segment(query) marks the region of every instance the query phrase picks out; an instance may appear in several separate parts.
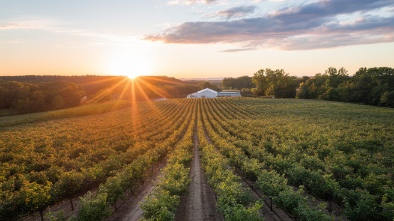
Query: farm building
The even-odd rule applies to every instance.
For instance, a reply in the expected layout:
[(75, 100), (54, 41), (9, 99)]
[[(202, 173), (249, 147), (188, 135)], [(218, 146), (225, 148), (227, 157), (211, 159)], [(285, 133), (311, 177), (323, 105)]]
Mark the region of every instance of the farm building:
[(240, 92), (218, 92), (214, 90), (207, 88), (204, 89), (199, 91), (195, 93), (191, 94), (188, 95), (187, 98), (208, 98), (225, 97), (239, 97), (241, 96)]
[(228, 91), (221, 91), (223, 92), (218, 92), (218, 96), (221, 97), (239, 97), (241, 96), (240, 92)]

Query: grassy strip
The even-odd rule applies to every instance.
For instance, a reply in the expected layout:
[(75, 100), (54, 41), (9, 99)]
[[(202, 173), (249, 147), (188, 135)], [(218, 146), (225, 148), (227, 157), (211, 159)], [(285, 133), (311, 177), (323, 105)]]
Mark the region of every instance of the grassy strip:
[(131, 106), (131, 103), (126, 101), (114, 101), (110, 102), (90, 104), (72, 108), (58, 110), (45, 112), (28, 114), (20, 115), (5, 117), (0, 118), (1, 122), (0, 127), (6, 127), (43, 121), (54, 120), (73, 117), (87, 116), (90, 115), (101, 114), (120, 109), (126, 108)]

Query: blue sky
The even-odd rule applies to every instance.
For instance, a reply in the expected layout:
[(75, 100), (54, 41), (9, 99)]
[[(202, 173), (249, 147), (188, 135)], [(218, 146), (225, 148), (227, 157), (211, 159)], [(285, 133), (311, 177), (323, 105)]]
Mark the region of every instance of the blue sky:
[(51, 74), (74, 75), (97, 74), (130, 75), (164, 75), (176, 77), (236, 77), (244, 75), (252, 76), (257, 70), (264, 68), (283, 69), (291, 75), (303, 76), (321, 73), (329, 67), (344, 67), (353, 75), (359, 67), (394, 66), (394, 2), (390, 0), (357, 0), (291, 1), (281, 0), (147, 0), (142, 1), (118, 0), (70, 0), (66, 1), (54, 0), (0, 0), (0, 75)]

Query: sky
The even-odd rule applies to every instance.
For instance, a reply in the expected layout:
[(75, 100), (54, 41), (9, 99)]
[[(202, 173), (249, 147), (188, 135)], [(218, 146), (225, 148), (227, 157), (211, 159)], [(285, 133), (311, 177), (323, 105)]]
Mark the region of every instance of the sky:
[(284, 69), (290, 76), (312, 76), (331, 67), (339, 68), (344, 67), (351, 76), (361, 67), (394, 67), (394, 0), (145, 0), (141, 1), (131, 0), (0, 0), (0, 75), (156, 75), (180, 78), (214, 78), (251, 76), (261, 69)]

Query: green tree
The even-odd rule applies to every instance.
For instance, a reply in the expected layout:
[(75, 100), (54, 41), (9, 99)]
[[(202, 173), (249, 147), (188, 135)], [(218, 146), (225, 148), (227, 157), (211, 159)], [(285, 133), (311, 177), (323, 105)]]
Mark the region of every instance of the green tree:
[(52, 110), (55, 110), (64, 108), (64, 102), (63, 98), (59, 95), (57, 95), (53, 98), (54, 99), (50, 101), (50, 106)]
[(201, 82), (198, 86), (202, 89), (208, 88), (216, 91), (219, 91), (219, 88), (211, 83), (207, 81), (203, 81), (205, 82)]
[(45, 96), (43, 92), (44, 91), (36, 90), (38, 91), (34, 91), (31, 96), (32, 104), (32, 111), (35, 112), (42, 111), (46, 110)]
[(291, 77), (282, 69), (272, 70), (268, 68), (264, 70), (262, 69), (255, 73), (252, 79), (253, 83), (255, 84), (257, 89), (256, 91), (259, 96), (265, 95), (266, 96), (270, 96), (274, 95), (275, 97), (282, 98), (294, 98), (296, 95), (296, 87), (298, 86), (297, 82), (298, 82), (296, 77)]
[(100, 185), (99, 190), (99, 194), (107, 194), (107, 201), (110, 205), (114, 205), (115, 209), (116, 212), (117, 210), (116, 201), (123, 195), (124, 191), (123, 187), (122, 189), (121, 181), (120, 177), (116, 176), (115, 176), (107, 179), (107, 180), (104, 184)]
[(21, 201), (23, 201), (28, 211), (40, 211), (41, 221), (43, 221), (43, 210), (49, 205), (51, 197), (50, 195), (50, 191), (52, 186), (52, 182), (47, 182), (46, 184), (42, 185), (32, 182), (32, 183), (25, 181), (22, 187), (19, 192), (19, 197)]
[(65, 172), (60, 175), (58, 182), (55, 183), (54, 189), (54, 193), (55, 197), (62, 198), (67, 198), (69, 199), (72, 210), (74, 210), (74, 207), (72, 199), (74, 197), (80, 192), (83, 186), (84, 182), (84, 175), (81, 173), (75, 171), (71, 171), (69, 172)]
[(246, 76), (240, 76), (242, 77), (234, 78), (224, 78), (222, 81), (222, 88), (229, 89), (236, 89), (240, 90), (244, 88), (253, 88), (254, 86), (252, 81), (252, 77)]
[(263, 69), (259, 69), (254, 75), (252, 79), (252, 82), (256, 85), (256, 89), (255, 92), (258, 96), (262, 96), (266, 95), (266, 91), (267, 91), (269, 85), (268, 84), (268, 79), (266, 76), (266, 71)]
[(262, 170), (258, 178), (258, 182), (257, 182), (261, 191), (270, 198), (270, 208), (272, 211), (272, 200), (273, 198), (278, 196), (280, 192), (281, 192), (286, 190), (290, 188), (287, 185), (287, 180), (282, 176), (281, 176), (274, 171), (272, 171)]
[(102, 194), (94, 195), (90, 192), (88, 192), (85, 196), (81, 198), (80, 205), (81, 208), (78, 212), (77, 216), (72, 220), (77, 221), (94, 221), (92, 220), (98, 221), (105, 220), (111, 213), (107, 206), (107, 194), (103, 193)]
[(394, 107), (394, 91), (387, 91), (381, 96), (379, 104), (382, 106), (393, 107)]

